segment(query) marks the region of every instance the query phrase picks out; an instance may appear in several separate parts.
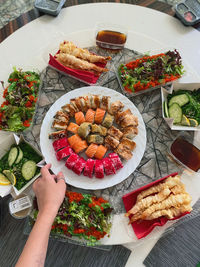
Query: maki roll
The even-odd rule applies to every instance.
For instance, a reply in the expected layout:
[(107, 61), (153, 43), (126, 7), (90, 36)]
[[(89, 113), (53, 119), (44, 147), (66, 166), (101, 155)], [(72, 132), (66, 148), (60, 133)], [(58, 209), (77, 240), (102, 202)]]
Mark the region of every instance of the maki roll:
[(95, 154), (97, 150), (98, 146), (97, 144), (92, 143), (92, 145), (91, 143), (85, 152), (86, 155), (90, 158), (92, 158)]
[(102, 160), (96, 160), (95, 167), (95, 171), (94, 169), (96, 179), (97, 178), (101, 178), (99, 179), (104, 178), (104, 169)]
[(73, 154), (73, 150), (68, 146), (69, 147), (66, 147), (60, 150), (56, 153), (56, 157), (58, 161), (63, 160), (61, 159), (65, 158), (70, 155)]
[(119, 129), (113, 126), (108, 130), (108, 134), (115, 138), (115, 139), (120, 140), (122, 138), (123, 134)]
[(97, 108), (96, 110), (95, 119), (95, 123), (100, 124), (102, 123), (104, 116), (106, 111), (100, 108)]
[(72, 148), (73, 148), (74, 144), (78, 143), (79, 142), (83, 140), (78, 136), (80, 135), (74, 135), (70, 137), (69, 136), (68, 141), (69, 143)]
[(67, 128), (67, 123), (66, 123), (63, 121), (56, 119), (55, 119), (52, 124), (52, 128), (55, 128), (57, 130), (66, 130)]
[(73, 153), (72, 153), (67, 160), (65, 164), (65, 165), (68, 169), (72, 169), (73, 167), (79, 159), (80, 158), (77, 154)]
[(49, 134), (49, 139), (55, 139), (56, 140), (67, 136), (67, 131), (65, 130), (61, 130), (59, 131), (53, 132)]
[(76, 142), (73, 146), (73, 150), (76, 151), (74, 152), (78, 154), (79, 153), (86, 149), (88, 146), (86, 141), (84, 140), (85, 141), (80, 140), (82, 141)]
[(85, 121), (91, 123), (93, 123), (94, 122), (95, 112), (94, 110), (90, 109), (88, 109), (85, 116)]
[(59, 139), (54, 141), (52, 144), (54, 148), (55, 151), (57, 151), (62, 148), (68, 146), (69, 146), (69, 144), (66, 137)]
[(94, 156), (96, 157), (94, 158), (101, 159), (102, 159), (106, 153), (107, 152), (107, 148), (102, 145), (99, 145)]
[(105, 158), (101, 161), (103, 162), (104, 170), (106, 175), (111, 175), (116, 173), (116, 170), (114, 165), (111, 159), (109, 158)]
[(79, 158), (79, 159), (75, 164), (73, 167), (72, 171), (76, 173), (78, 175), (80, 175), (82, 172), (85, 166), (86, 162), (83, 158)]
[(111, 115), (117, 114), (116, 113), (121, 111), (124, 107), (124, 105), (121, 101), (117, 100), (118, 101), (113, 102), (110, 107), (109, 112)]
[(114, 116), (113, 116), (108, 113), (107, 113), (103, 121), (102, 125), (107, 128), (110, 128), (113, 124), (114, 120)]
[(112, 160), (112, 164), (113, 163), (116, 170), (118, 170), (124, 167), (123, 166), (123, 165), (119, 157), (116, 153), (111, 153), (107, 156)]
[(119, 145), (119, 141), (113, 137), (109, 135), (105, 138), (105, 146), (109, 149), (114, 149)]
[(133, 126), (127, 126), (129, 127), (122, 128), (123, 136), (123, 137), (127, 138), (132, 139), (138, 134), (138, 128)]
[(110, 108), (110, 96), (102, 96), (102, 98), (100, 108), (106, 110), (107, 112)]
[(75, 120), (78, 125), (81, 125), (84, 121), (85, 123), (85, 118), (83, 113), (84, 112), (80, 111), (76, 113), (75, 114)]
[(106, 136), (107, 132), (107, 129), (104, 127), (100, 125), (94, 124), (93, 123), (91, 132), (93, 133), (97, 133), (101, 135)]
[(94, 135), (96, 134), (92, 135), (88, 135), (87, 137), (87, 141), (90, 145), (92, 143), (99, 144), (103, 144), (104, 140), (104, 138), (102, 136), (98, 135)]
[(76, 134), (77, 134), (79, 127), (80, 126), (75, 123), (71, 122), (69, 123), (71, 124), (69, 124), (67, 129), (68, 131), (73, 133)]
[(83, 175), (88, 177), (91, 178), (93, 177), (93, 172), (96, 160), (90, 159), (89, 158), (86, 162), (84, 170)]
[(91, 103), (91, 107), (94, 109), (96, 109), (100, 107), (100, 99), (99, 95), (91, 95), (90, 99)]
[(78, 134), (81, 138), (86, 139), (86, 138), (90, 132), (91, 130), (91, 123), (85, 122), (84, 122), (79, 126), (78, 130)]

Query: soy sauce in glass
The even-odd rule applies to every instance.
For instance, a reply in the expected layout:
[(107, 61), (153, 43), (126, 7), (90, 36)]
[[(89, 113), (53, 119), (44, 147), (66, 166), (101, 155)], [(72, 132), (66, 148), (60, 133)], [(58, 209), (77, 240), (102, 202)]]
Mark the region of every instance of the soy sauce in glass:
[(123, 48), (126, 41), (126, 34), (120, 32), (108, 30), (102, 30), (98, 32), (96, 36), (96, 43), (99, 47), (104, 48), (106, 48), (116, 50), (116, 49), (118, 50)]

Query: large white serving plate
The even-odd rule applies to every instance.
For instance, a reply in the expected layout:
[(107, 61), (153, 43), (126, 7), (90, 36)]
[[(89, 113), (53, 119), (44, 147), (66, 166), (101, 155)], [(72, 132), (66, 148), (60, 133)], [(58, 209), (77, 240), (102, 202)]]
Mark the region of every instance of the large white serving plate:
[[(51, 107), (47, 113), (44, 119), (41, 127), (40, 138), (40, 142), (41, 150), (46, 162), (52, 164), (52, 170), (55, 174), (62, 170), (65, 177), (66, 183), (70, 184), (76, 187), (84, 189), (90, 189), (94, 190), (107, 188), (116, 185), (124, 180), (136, 169), (142, 158), (145, 150), (146, 144), (146, 131), (144, 123), (142, 117), (140, 113), (133, 103), (127, 98), (121, 94), (113, 90), (104, 87), (96, 86), (89, 86), (76, 89), (64, 95), (57, 100)], [(124, 105), (126, 110), (128, 107), (132, 112), (132, 113), (138, 117), (139, 125), (138, 127), (139, 133), (134, 139), (136, 143), (136, 148), (133, 152), (133, 157), (128, 161), (123, 161), (124, 167), (118, 171), (115, 175), (106, 176), (102, 179), (93, 178), (91, 179), (82, 175), (78, 176), (78, 175), (74, 173), (65, 166), (65, 160), (59, 161), (56, 159), (55, 152), (52, 145), (52, 140), (48, 139), (48, 134), (53, 131), (51, 127), (56, 111), (60, 110), (63, 105), (69, 103), (70, 99), (88, 94), (88, 93), (109, 96), (111, 97), (111, 103), (119, 99)]]

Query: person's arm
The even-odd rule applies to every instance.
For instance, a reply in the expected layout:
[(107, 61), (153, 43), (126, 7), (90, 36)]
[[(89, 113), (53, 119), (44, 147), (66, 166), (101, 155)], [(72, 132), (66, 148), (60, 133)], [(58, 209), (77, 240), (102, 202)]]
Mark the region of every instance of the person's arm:
[[(50, 163), (41, 169), (42, 177), (37, 179), (33, 185), (33, 189), (36, 195), (39, 211), (36, 221), (28, 239), (21, 255), (15, 267), (37, 267), (44, 266), (46, 255), (48, 243), (49, 236), (51, 229), (52, 224), (60, 206), (62, 204), (65, 194), (66, 189), (66, 185), (61, 172), (57, 176), (49, 174)], [(57, 178), (57, 182), (56, 184), (55, 178)]]

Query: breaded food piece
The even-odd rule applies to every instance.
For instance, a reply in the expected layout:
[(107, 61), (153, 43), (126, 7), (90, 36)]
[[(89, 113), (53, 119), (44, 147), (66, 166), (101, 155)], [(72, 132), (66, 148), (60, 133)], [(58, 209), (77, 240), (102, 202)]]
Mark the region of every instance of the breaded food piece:
[(70, 103), (74, 108), (76, 112), (79, 112), (79, 110), (76, 104), (76, 100), (75, 99), (71, 99), (70, 102)]
[(124, 159), (127, 160), (131, 159), (132, 155), (132, 152), (122, 144), (119, 144), (117, 148), (115, 150), (116, 153)]
[(91, 105), (92, 109), (96, 109), (100, 107), (100, 101), (101, 103), (100, 96), (98, 95), (91, 95), (90, 97)]
[(137, 144), (133, 141), (127, 138), (123, 137), (120, 142), (122, 144), (127, 148), (131, 150), (132, 151), (135, 149), (136, 145)]
[(102, 136), (98, 135), (94, 135), (96, 134), (92, 135), (88, 135), (87, 137), (87, 141), (90, 145), (92, 143), (99, 144), (103, 144), (104, 140), (104, 138)]
[(110, 135), (108, 135), (107, 137), (106, 135), (105, 142), (105, 148), (106, 146), (109, 150), (110, 148), (114, 149), (119, 145), (119, 141)]
[(120, 122), (120, 126), (123, 127), (132, 126), (137, 127), (138, 125), (138, 118), (135, 116), (131, 114), (129, 115), (125, 115), (124, 117)]
[(102, 96), (100, 107), (101, 108), (107, 111), (109, 110), (110, 106), (110, 98), (112, 97), (108, 96)]
[(76, 110), (73, 105), (69, 104), (65, 104), (67, 105), (62, 106), (62, 110), (67, 113), (70, 117), (74, 117), (74, 116), (76, 112)]
[(79, 127), (77, 132), (78, 134), (81, 138), (86, 139), (86, 138), (90, 132), (91, 130), (91, 125), (92, 127), (91, 123), (85, 122), (83, 122)]
[(55, 118), (68, 124), (69, 120), (69, 118), (68, 114), (64, 112), (61, 110), (59, 111), (57, 111), (54, 117)]
[(117, 128), (113, 126), (109, 128), (111, 129), (108, 130), (108, 134), (114, 137), (115, 139), (120, 140), (123, 135), (123, 133)]
[(124, 107), (124, 104), (120, 101), (118, 100), (114, 102), (110, 105), (109, 113), (112, 115), (114, 115), (121, 111)]
[(59, 139), (64, 137), (67, 136), (67, 131), (65, 130), (61, 130), (59, 131), (53, 132), (48, 135), (49, 139)]
[(117, 124), (121, 124), (119, 123), (124, 119), (126, 115), (132, 115), (132, 113), (130, 109), (128, 109), (126, 110), (121, 112), (117, 112), (115, 115), (115, 119)]
[(68, 126), (67, 123), (64, 122), (60, 120), (55, 119), (52, 124), (52, 128), (54, 128), (58, 130), (66, 130)]
[(102, 125), (107, 128), (110, 128), (112, 125), (114, 120), (114, 116), (113, 116), (108, 113), (107, 113), (103, 121)]
[(121, 129), (121, 130), (123, 133), (123, 137), (127, 138), (132, 139), (138, 134), (138, 128), (133, 126), (130, 126), (126, 127)]
[(107, 132), (107, 128), (103, 127), (103, 126), (95, 124), (92, 124), (92, 127), (91, 132), (93, 133), (97, 133), (103, 136), (106, 136)]

